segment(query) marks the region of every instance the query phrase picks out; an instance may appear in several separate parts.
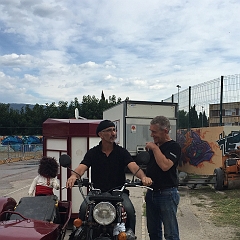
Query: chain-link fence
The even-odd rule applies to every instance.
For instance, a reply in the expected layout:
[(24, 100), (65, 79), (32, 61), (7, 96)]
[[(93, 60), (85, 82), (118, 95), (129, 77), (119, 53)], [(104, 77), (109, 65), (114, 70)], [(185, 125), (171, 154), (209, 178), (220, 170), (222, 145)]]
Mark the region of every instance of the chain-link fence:
[[(206, 116), (209, 117), (211, 112), (209, 110), (210, 104), (219, 104), (218, 111), (222, 110), (221, 109), (221, 105), (225, 103), (230, 103), (227, 105), (228, 111), (234, 113), (234, 109), (236, 109), (236, 102), (239, 102), (239, 109), (240, 107), (240, 74), (234, 74), (236, 75), (223, 76), (197, 85), (191, 86), (187, 89), (181, 90), (181, 86), (177, 85), (178, 89), (178, 92), (174, 94), (170, 97), (162, 101), (171, 102), (179, 103), (179, 110), (183, 110), (189, 112), (190, 107), (195, 106), (197, 113), (202, 113), (205, 111)], [(226, 112), (226, 116), (231, 113)], [(236, 116), (238, 114), (235, 112)]]
[(17, 161), (30, 159), (35, 158), (41, 158), (43, 154), (43, 145), (41, 144), (16, 144), (12, 145), (0, 145), (0, 164), (3, 163), (7, 163)]

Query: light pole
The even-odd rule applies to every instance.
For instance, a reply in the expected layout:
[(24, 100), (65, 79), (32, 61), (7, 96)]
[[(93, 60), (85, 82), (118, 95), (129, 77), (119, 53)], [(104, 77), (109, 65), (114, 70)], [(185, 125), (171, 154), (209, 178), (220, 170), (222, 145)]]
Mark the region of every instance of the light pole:
[(202, 128), (203, 126), (203, 111), (204, 107), (202, 105)]
[(175, 86), (178, 88), (178, 106), (177, 113), (178, 117), (177, 121), (178, 125), (177, 124), (177, 129), (179, 129), (179, 91), (181, 87), (180, 85)]

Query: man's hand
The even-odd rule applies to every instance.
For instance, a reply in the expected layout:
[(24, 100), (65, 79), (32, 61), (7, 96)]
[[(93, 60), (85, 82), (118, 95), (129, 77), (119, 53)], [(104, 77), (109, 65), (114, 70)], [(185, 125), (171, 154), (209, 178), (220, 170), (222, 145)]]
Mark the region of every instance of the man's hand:
[(156, 148), (160, 148), (153, 142), (147, 142), (145, 148), (147, 151), (152, 150), (152, 151)]
[(71, 175), (68, 179), (66, 183), (66, 188), (72, 188), (74, 184), (77, 179), (77, 176), (73, 174), (74, 175)]
[(145, 176), (144, 178), (143, 176), (141, 180), (144, 186), (151, 186), (152, 184), (153, 183), (151, 178)]

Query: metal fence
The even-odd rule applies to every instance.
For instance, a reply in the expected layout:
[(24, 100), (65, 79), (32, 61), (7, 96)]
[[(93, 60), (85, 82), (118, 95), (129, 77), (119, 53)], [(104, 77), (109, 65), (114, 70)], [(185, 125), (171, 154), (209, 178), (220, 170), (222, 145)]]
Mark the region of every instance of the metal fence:
[(179, 110), (183, 110), (189, 113), (189, 108), (195, 105), (198, 113), (205, 111), (206, 116), (209, 116), (209, 104), (220, 104), (222, 96), (222, 103), (229, 103), (240, 102), (240, 74), (234, 74), (236, 75), (223, 76), (223, 85), (221, 90), (221, 77), (202, 83), (197, 85), (191, 86), (189, 88), (182, 90), (179, 88), (177, 93), (172, 94), (172, 96), (162, 101), (171, 102), (179, 103)]
[(17, 161), (25, 160), (33, 158), (41, 158), (43, 154), (43, 145), (41, 144), (16, 144), (12, 145), (0, 145), (0, 164), (3, 163), (7, 163)]

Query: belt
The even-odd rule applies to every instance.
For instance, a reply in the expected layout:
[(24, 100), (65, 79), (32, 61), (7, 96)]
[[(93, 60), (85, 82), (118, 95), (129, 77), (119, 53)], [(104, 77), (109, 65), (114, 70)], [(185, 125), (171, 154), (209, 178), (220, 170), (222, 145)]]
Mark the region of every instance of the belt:
[(159, 191), (161, 192), (166, 191), (170, 191), (174, 189), (177, 189), (177, 187), (171, 187), (169, 188), (163, 188), (153, 189), (154, 192)]

